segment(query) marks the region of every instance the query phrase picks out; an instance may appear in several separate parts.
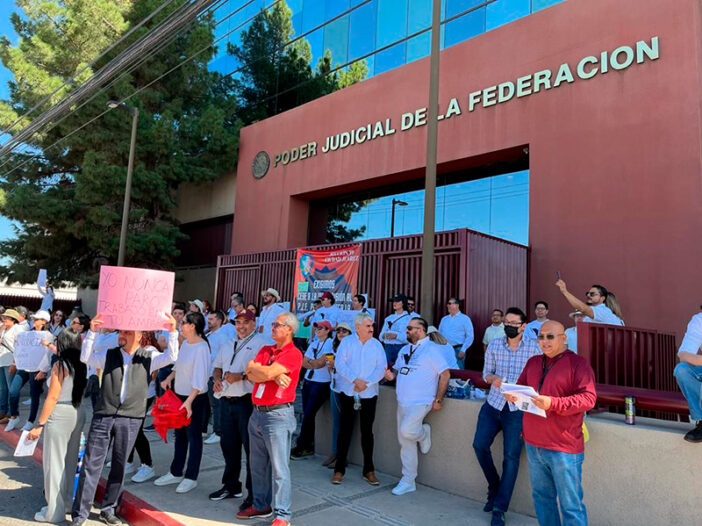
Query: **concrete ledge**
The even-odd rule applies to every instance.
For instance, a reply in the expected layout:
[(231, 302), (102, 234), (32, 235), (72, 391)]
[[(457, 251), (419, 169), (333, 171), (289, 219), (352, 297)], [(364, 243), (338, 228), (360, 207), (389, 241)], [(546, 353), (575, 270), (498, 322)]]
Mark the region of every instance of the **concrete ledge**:
[[(164, 512), (154, 507), (127, 491), (123, 491), (120, 504), (117, 509), (117, 514), (131, 525), (136, 526), (186, 526), (186, 525), (174, 519)], [(15, 448), (18, 442), (21, 433), (18, 429), (6, 433), (3, 428), (0, 432), (0, 440)], [(101, 477), (94, 501), (100, 501), (104, 493), (106, 485), (106, 480)], [(41, 444), (38, 444), (33, 455), (33, 459), (41, 466), (43, 457)]]
[[(605, 414), (587, 418), (591, 438), (586, 447), (583, 475), (584, 492), (590, 523), (597, 526), (618, 525), (682, 524), (687, 525), (699, 524), (702, 507), (699, 502), (699, 477), (702, 472), (702, 446), (688, 443), (682, 439), (684, 432), (690, 429), (690, 424), (638, 418), (635, 426), (626, 425), (621, 415)], [(446, 399), (444, 410), (428, 415), (427, 421), (432, 427), (432, 450), (426, 455), (420, 455), (418, 482), (437, 489), (479, 501), (486, 500), (487, 486), (471, 446), (482, 401)], [(394, 389), (381, 386), (374, 429), (375, 439), (374, 463), (377, 469), (395, 476), (402, 475), (396, 431), (396, 401)], [(534, 516), (526, 453), (523, 451), (519, 475), (511, 504), (511, 510)], [(331, 417), (326, 404), (317, 417), (316, 449), (319, 454), (330, 454)], [(361, 463), (358, 425), (355, 425), (349, 460), (357, 464)], [(502, 438), (499, 434), (492, 448), (496, 466), (502, 463)]]

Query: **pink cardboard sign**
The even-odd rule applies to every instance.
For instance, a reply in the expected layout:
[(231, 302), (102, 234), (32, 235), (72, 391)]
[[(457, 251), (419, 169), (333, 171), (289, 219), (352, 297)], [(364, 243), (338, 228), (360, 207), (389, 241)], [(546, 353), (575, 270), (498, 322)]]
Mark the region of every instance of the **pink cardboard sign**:
[(101, 266), (97, 306), (97, 312), (102, 314), (105, 328), (125, 330), (160, 330), (168, 328), (168, 321), (164, 314), (171, 311), (174, 288), (175, 273), (171, 272), (125, 267)]

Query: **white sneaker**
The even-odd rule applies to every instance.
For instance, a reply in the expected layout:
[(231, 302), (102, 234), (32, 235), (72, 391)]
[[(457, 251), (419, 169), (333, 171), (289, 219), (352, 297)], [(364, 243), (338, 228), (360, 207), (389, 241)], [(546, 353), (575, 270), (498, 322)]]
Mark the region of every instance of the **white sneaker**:
[(412, 492), (416, 491), (416, 486), (414, 482), (408, 482), (403, 479), (401, 479), (397, 486), (392, 490), (392, 494), (397, 495), (403, 495)]
[(125, 468), (125, 475), (129, 474), (135, 471), (136, 469), (135, 465), (132, 463), (127, 462)]
[(29, 431), (33, 429), (34, 425), (34, 423), (28, 421), (22, 428), (23, 431)]
[(431, 426), (426, 423), (422, 426), (425, 432), (425, 438), (419, 442), (420, 451), (424, 454), (427, 454), (431, 448)]
[(198, 481), (184, 478), (176, 488), (176, 493), (186, 493), (197, 487), (197, 482)]
[(168, 473), (158, 478), (154, 481), (154, 485), (159, 486), (164, 486), (181, 482), (183, 479), (183, 477), (177, 477), (168, 472)]
[(204, 440), (204, 444), (211, 445), (220, 443), (220, 436), (219, 436), (214, 433), (212, 433), (208, 438)]
[(49, 522), (46, 517), (44, 513), (44, 508), (40, 511), (34, 514), (34, 520), (37, 522)]
[(151, 479), (156, 475), (152, 467), (147, 465), (142, 464), (135, 475), (131, 479), (131, 481), (137, 483), (141, 483)]
[(31, 405), (31, 398), (29, 399), (25, 399), (22, 403), (22, 405)]
[(5, 428), (5, 431), (8, 432), (15, 429), (19, 427), (20, 421), (19, 417), (10, 417), (10, 418)]

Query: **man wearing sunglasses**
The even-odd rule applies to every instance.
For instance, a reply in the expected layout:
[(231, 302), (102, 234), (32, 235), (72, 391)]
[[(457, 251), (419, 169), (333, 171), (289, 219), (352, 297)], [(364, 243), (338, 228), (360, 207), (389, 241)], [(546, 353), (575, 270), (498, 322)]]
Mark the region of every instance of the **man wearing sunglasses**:
[[(488, 498), (484, 508), (484, 512), (492, 512), (491, 526), (501, 526), (505, 524), (505, 513), (507, 512), (518, 474), (523, 442), (521, 437), (522, 431), (522, 412), (512, 403), (507, 403), (501, 389), (502, 382), (515, 383), (529, 359), (541, 353), (535, 339), (524, 337), (526, 326), (526, 315), (520, 308), (512, 307), (506, 311), (504, 322), (505, 337), (493, 339), (488, 345), (485, 355), (483, 378), (491, 387), (486, 401), (480, 411), (473, 443), (474, 451), (488, 483)], [(503, 469), (500, 478), (491, 453), (492, 443), (501, 430), (503, 435)]]
[(398, 441), (401, 447), (402, 477), (399, 483), (391, 492), (395, 495), (401, 495), (416, 491), (415, 479), (417, 475), (418, 463), (417, 445), (423, 454), (429, 453), (431, 445), (431, 426), (422, 421), (432, 409), (436, 411), (441, 410), (450, 377), (449, 367), (436, 345), (427, 336), (428, 323), (422, 318), (416, 317), (409, 322), (406, 329), (406, 336), (409, 343), (400, 352), (392, 370), (388, 369), (384, 375), (389, 382), (397, 378), (397, 388), (396, 393), (398, 404), (397, 412), (398, 432)]
[(464, 369), (466, 354), (474, 339), (474, 331), (472, 322), (469, 316), (460, 311), (460, 303), (457, 297), (450, 297), (447, 303), (447, 308), (448, 314), (442, 318), (439, 327), (439, 332), (447, 339), (449, 343), (455, 350), (457, 363), (459, 369)]
[[(523, 415), (523, 434), (526, 446), (535, 511), (540, 524), (553, 525), (564, 523), (571, 525), (586, 526), (588, 522), (586, 508), (583, 502), (582, 479), (582, 466), (584, 459), (584, 439), (582, 429), (584, 413), (594, 407), (596, 399), (594, 372), (588, 362), (582, 357), (568, 350), (564, 326), (557, 321), (548, 321), (542, 325), (538, 337), (539, 346), (543, 354), (529, 359), (517, 383), (530, 386), (539, 393), (533, 399), (534, 405), (546, 412), (546, 418), (527, 412)], [(512, 395), (504, 395), (510, 402), (517, 401)]]

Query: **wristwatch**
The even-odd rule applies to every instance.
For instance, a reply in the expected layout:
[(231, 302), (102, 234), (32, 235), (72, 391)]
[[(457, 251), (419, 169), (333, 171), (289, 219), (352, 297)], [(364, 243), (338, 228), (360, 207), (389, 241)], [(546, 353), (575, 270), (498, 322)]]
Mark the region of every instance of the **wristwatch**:
[(242, 381), (246, 380), (247, 376), (245, 372), (243, 372), (241, 373), (242, 379)]

